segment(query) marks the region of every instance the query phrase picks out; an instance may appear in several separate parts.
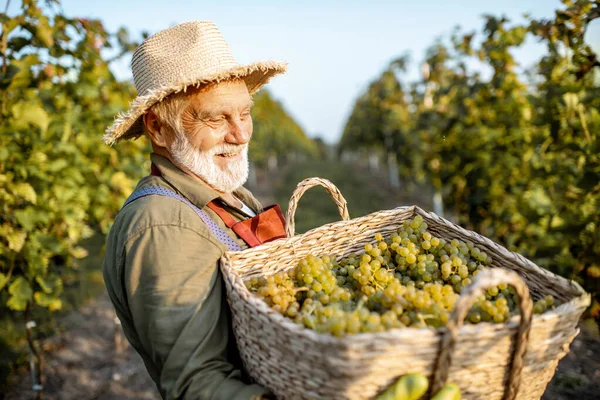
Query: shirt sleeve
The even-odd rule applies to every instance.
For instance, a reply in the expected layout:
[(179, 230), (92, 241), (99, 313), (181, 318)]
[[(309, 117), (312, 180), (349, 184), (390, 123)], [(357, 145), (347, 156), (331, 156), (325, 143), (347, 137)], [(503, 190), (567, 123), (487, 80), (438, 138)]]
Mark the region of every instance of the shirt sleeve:
[(251, 385), (243, 381), (241, 371), (233, 366), (231, 347), (235, 342), (232, 336), (224, 285), (218, 263), (222, 251), (211, 239), (187, 228), (175, 225), (162, 225), (149, 228), (128, 240), (125, 247), (124, 283), (128, 303), (134, 326), (144, 352), (158, 373), (157, 385), (164, 399), (256, 399), (268, 393), (258, 385)]

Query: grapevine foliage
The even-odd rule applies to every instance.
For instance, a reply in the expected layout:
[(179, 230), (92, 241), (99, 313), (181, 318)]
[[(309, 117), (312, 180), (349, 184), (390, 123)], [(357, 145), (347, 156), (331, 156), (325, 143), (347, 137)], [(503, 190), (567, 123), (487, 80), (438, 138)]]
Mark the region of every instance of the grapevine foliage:
[[(458, 222), (500, 242), (533, 260), (541, 266), (578, 281), (590, 292), (600, 293), (600, 61), (600, 56), (593, 53), (583, 40), (586, 27), (591, 20), (600, 16), (600, 3), (589, 0), (564, 0), (562, 8), (549, 20), (528, 19), (527, 23), (515, 25), (505, 18), (486, 16), (482, 33), (454, 31), (450, 43), (437, 42), (427, 51), (421, 82), (402, 82), (402, 70), (393, 63), (357, 101), (340, 142), (342, 151), (363, 147), (375, 150), (385, 148), (385, 134), (392, 131), (392, 140), (387, 140), (397, 155), (403, 179), (432, 185), (443, 193), (446, 209)], [(545, 46), (545, 54), (533, 67), (524, 70), (516, 61), (513, 54), (528, 38)], [(478, 63), (484, 67), (485, 74), (467, 66)]]
[(136, 47), (123, 28), (115, 34), (108, 33), (100, 21), (68, 18), (54, 11), (52, 4), (44, 9), (34, 0), (23, 1), (21, 12), (13, 17), (1, 13), (2, 30), (0, 44), (2, 55), (0, 77), (0, 290), (7, 292), (5, 307), (21, 312), (34, 303), (53, 312), (61, 308), (62, 272), (73, 265), (72, 259), (86, 257), (86, 250), (77, 244), (97, 231), (107, 231), (110, 222), (125, 196), (131, 192), (135, 181), (142, 173), (143, 147), (141, 143), (128, 143), (116, 149), (101, 145), (102, 133), (115, 114), (126, 107), (134, 92), (130, 84), (117, 81), (109, 69), (109, 64), (102, 55), (107, 51), (118, 56)]
[(298, 123), (294, 121), (279, 102), (275, 100), (267, 90), (263, 90), (255, 95), (253, 99), (254, 103), (252, 114), (254, 131), (250, 147), (250, 159), (259, 166), (266, 166), (269, 156), (274, 156), (286, 162), (292, 153), (309, 157), (315, 157), (318, 153), (317, 143), (308, 137)]
[[(68, 18), (59, 11), (58, 1), (23, 0), (21, 10), (15, 15), (0, 14), (1, 29), (0, 36), (0, 308), (22, 311), (35, 304), (53, 312), (61, 308), (62, 276), (65, 270), (74, 266), (73, 259), (86, 257), (86, 250), (80, 244), (82, 240), (96, 233), (107, 233), (113, 218), (140, 178), (149, 172), (149, 145), (146, 139), (122, 142), (113, 148), (102, 144), (102, 134), (118, 113), (124, 111), (137, 94), (131, 82), (117, 80), (110, 68), (111, 62), (130, 54), (139, 44), (132, 40), (124, 27), (113, 33), (107, 31), (100, 20)], [(279, 104), (265, 91), (256, 95), (253, 115), (256, 139), (252, 145), (251, 155), (260, 165), (269, 154), (280, 155), (292, 151), (309, 155), (316, 155), (317, 147)]]

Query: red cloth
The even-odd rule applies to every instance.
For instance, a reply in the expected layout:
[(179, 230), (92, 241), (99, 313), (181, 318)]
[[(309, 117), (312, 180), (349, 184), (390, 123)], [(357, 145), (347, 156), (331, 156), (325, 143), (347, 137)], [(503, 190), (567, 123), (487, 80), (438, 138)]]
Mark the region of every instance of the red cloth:
[(237, 223), (230, 214), (220, 205), (213, 201), (206, 205), (210, 208), (222, 219), (224, 223), (251, 247), (253, 247), (278, 239), (287, 237), (285, 230), (285, 221), (279, 205), (272, 205), (267, 207), (260, 213), (253, 217)]

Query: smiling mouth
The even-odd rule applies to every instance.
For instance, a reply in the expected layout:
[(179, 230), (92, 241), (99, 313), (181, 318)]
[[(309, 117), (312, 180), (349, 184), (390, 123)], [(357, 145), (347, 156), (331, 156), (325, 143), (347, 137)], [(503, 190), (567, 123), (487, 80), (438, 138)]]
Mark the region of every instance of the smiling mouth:
[(225, 158), (229, 158), (234, 157), (239, 155), (241, 153), (220, 153), (222, 154), (217, 154), (217, 156)]

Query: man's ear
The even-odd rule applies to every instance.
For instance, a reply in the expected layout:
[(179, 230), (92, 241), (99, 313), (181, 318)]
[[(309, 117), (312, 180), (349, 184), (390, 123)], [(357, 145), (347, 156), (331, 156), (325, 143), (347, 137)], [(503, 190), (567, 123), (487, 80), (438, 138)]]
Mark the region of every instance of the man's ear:
[(165, 135), (167, 131), (158, 117), (151, 109), (143, 116), (143, 121), (148, 135), (153, 144), (159, 147), (167, 147), (168, 145), (167, 137)]

